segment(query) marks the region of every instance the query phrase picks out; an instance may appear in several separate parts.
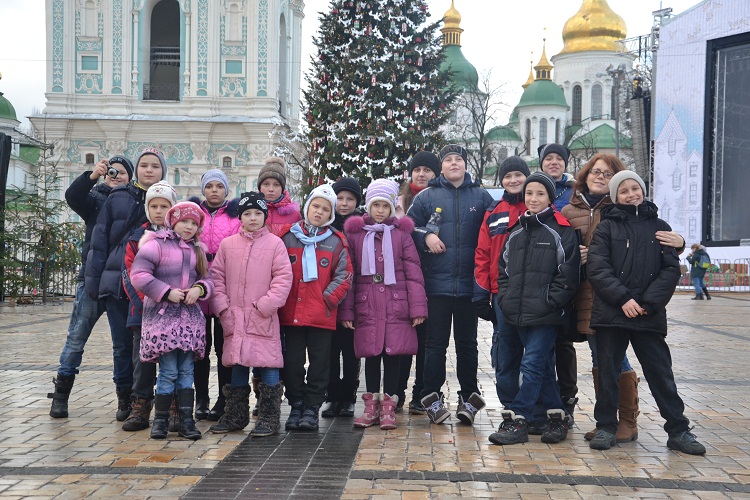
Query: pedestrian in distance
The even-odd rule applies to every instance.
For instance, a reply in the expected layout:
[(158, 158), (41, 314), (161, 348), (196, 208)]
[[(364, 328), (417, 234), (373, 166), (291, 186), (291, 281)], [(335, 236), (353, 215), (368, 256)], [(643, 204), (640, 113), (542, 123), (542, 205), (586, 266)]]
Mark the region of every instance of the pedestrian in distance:
[(704, 294), (707, 301), (712, 299), (704, 282), (705, 274), (711, 266), (711, 260), (704, 247), (697, 243), (691, 245), (691, 253), (685, 258), (690, 265), (690, 277), (695, 290), (695, 296), (691, 300), (703, 300)]

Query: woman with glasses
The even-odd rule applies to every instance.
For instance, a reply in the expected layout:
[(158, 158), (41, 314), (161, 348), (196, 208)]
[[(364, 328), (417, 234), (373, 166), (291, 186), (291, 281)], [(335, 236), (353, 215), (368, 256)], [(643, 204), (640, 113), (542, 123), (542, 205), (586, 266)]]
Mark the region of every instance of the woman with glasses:
[[(562, 213), (570, 222), (572, 227), (579, 232), (581, 240), (581, 262), (585, 269), (589, 246), (596, 227), (600, 222), (602, 209), (612, 204), (609, 193), (609, 182), (617, 172), (627, 169), (617, 157), (610, 154), (598, 153), (591, 158), (577, 174), (573, 195), (569, 204), (562, 209)], [(619, 419), (616, 437), (618, 443), (634, 441), (638, 438), (637, 417), (639, 412), (637, 384), (639, 380), (626, 355), (622, 360), (619, 384), (620, 393), (618, 407)], [(588, 279), (583, 279), (574, 302), (576, 311), (578, 333), (586, 335), (592, 354), (592, 370), (595, 392), (598, 393), (598, 375), (596, 345), (590, 323), (594, 294)], [(661, 244), (677, 248), (679, 254), (684, 250), (685, 240), (676, 232), (658, 231), (655, 236)], [(591, 440), (596, 433), (596, 428), (585, 435), (585, 440)]]

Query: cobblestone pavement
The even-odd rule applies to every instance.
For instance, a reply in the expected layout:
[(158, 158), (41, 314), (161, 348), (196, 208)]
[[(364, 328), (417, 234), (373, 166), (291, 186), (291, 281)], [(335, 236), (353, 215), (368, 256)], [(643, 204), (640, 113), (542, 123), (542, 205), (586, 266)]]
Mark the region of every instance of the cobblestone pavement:
[[(147, 431), (128, 433), (113, 419), (116, 406), (111, 373), (111, 346), (106, 320), (100, 321), (91, 338), (70, 401), (70, 418), (54, 419), (48, 417), (50, 384), (65, 337), (71, 305), (0, 307), (0, 498), (71, 498), (117, 496), (140, 498), (345, 498), (349, 499), (540, 498), (593, 498), (611, 496), (634, 498), (750, 498), (750, 295), (714, 295), (714, 301), (692, 302), (688, 294), (679, 294), (669, 305), (671, 347), (677, 384), (698, 437), (708, 448), (706, 457), (691, 457), (667, 450), (662, 422), (644, 379), (640, 385), (639, 441), (616, 446), (607, 452), (590, 450), (582, 435), (593, 426), (593, 392), (588, 346), (578, 343), (579, 387), (578, 426), (562, 444), (546, 445), (533, 435), (529, 443), (506, 447), (491, 446), (487, 438), (498, 426), (501, 418), (489, 360), (491, 325), (480, 321), (480, 385), (488, 405), (471, 428), (452, 419), (448, 425), (431, 426), (424, 416), (399, 415), (399, 429), (385, 433), (377, 428), (354, 430), (349, 419), (322, 420), (319, 434), (291, 433), (253, 441), (244, 434), (211, 435), (195, 442), (180, 439), (150, 440)], [(446, 397), (455, 411), (457, 381), (451, 352)], [(210, 423), (199, 421), (198, 427), (205, 432)], [(640, 375), (640, 368), (631, 351), (631, 361)], [(212, 393), (215, 397), (215, 377), (212, 373)]]

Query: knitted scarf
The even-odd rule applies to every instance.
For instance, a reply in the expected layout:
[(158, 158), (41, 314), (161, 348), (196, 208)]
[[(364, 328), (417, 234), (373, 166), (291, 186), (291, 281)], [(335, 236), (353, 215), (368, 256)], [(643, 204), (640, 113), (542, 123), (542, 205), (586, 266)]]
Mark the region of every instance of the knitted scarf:
[(395, 267), (391, 235), (391, 230), (395, 227), (392, 225), (378, 224), (364, 225), (363, 230), (367, 231), (363, 243), (361, 270), (362, 276), (370, 276), (376, 274), (375, 243), (376, 233), (383, 233), (383, 237), (382, 248), (384, 260), (384, 269), (385, 277), (384, 282), (387, 286), (396, 284), (395, 273)]
[[(308, 282), (313, 281), (318, 279), (318, 273), (316, 253), (316, 244), (321, 241), (325, 240), (330, 234), (327, 228), (321, 228), (310, 226), (313, 230), (314, 234), (306, 234), (302, 228), (301, 224), (295, 224), (291, 227), (290, 231), (301, 243), (305, 245), (303, 252), (302, 266), (303, 270), (303, 281)], [(317, 231), (322, 229), (322, 233)]]

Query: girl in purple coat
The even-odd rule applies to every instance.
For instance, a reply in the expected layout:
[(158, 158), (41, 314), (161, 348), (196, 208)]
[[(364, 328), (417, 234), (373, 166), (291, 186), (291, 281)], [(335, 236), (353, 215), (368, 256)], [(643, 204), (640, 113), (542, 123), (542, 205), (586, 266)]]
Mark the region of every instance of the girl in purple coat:
[[(402, 355), (414, 355), (417, 351), (417, 336), (415, 328), (427, 318), (427, 301), (418, 253), (411, 236), (414, 225), (409, 217), (397, 219), (395, 207), (398, 194), (398, 184), (392, 180), (380, 179), (371, 183), (366, 192), (366, 214), (362, 217), (350, 217), (344, 225), (349, 242), (355, 278), (354, 285), (340, 309), (338, 318), (343, 326), (354, 329), (354, 347), (357, 357), (365, 359), (365, 376), (367, 392), (362, 396), (365, 406), (364, 413), (353, 422), (356, 427), (369, 427), (379, 421), (382, 430), (396, 429), (395, 411), (398, 401), (399, 369)], [(383, 392), (381, 398), (381, 360), (383, 367)]]
[(155, 439), (165, 439), (168, 432), (169, 410), (173, 394), (176, 394), (180, 419), (179, 435), (192, 440), (200, 439), (201, 433), (196, 429), (193, 417), (194, 396), (193, 385), (194, 359), (205, 356), (205, 318), (197, 301), (209, 298), (213, 290), (213, 283), (207, 276), (207, 262), (203, 247), (198, 238), (206, 216), (197, 204), (190, 202), (176, 203), (167, 213), (166, 220), (167, 229), (144, 235), (131, 269), (131, 281), (134, 287), (144, 295), (140, 356), (142, 362), (160, 362), (154, 401), (155, 414), (151, 435)]

